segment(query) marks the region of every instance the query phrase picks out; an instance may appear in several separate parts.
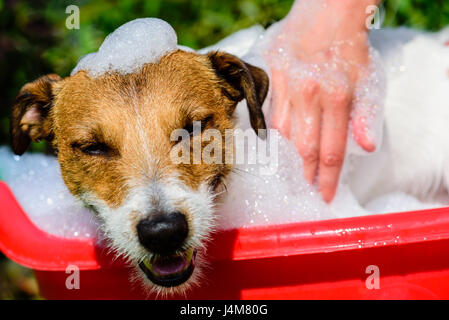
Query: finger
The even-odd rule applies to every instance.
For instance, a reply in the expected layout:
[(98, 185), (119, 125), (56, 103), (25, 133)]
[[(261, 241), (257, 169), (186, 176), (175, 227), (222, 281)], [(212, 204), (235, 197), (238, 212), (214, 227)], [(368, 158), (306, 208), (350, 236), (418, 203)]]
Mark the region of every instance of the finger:
[(369, 133), (369, 126), (366, 117), (360, 114), (356, 109), (352, 120), (352, 132), (354, 139), (365, 151), (372, 152), (377, 148), (375, 144), (374, 139)]
[(339, 178), (345, 155), (348, 127), (350, 112), (350, 95), (344, 90), (340, 90), (332, 93), (325, 93), (321, 95), (321, 102), (323, 109), (323, 122), (321, 134), (320, 151), (319, 175), (318, 179), (320, 191), (324, 200), (329, 203), (334, 198), (338, 184)]
[(272, 73), (273, 91), (272, 89), (273, 100), (272, 111), (273, 109), (272, 117), (271, 126), (279, 131), (281, 135), (282, 135), (288, 139), (290, 138), (290, 131), (291, 107), (288, 95), (288, 78), (285, 71), (273, 69)]
[(305, 177), (309, 183), (313, 184), (315, 179), (318, 166), (320, 137), (321, 117), (321, 109), (319, 103), (319, 99), (320, 85), (314, 80), (308, 79), (303, 82), (298, 90), (292, 90), (292, 107), (295, 112), (294, 115), (297, 125), (292, 126), (295, 130), (292, 134), (297, 149), (303, 160), (304, 172)]

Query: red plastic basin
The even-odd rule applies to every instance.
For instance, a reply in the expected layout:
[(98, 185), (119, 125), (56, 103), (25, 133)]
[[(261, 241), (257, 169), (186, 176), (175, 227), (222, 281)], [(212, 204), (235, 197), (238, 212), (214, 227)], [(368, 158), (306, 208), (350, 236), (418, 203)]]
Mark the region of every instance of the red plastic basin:
[[(210, 267), (201, 286), (178, 298), (203, 299), (449, 299), (449, 207), (429, 210), (272, 226), (240, 229), (217, 233), (208, 250), (210, 257)], [(131, 299), (155, 298), (141, 291), (139, 285), (129, 282), (130, 269), (122, 260), (117, 260), (104, 249), (98, 247), (92, 239), (69, 239), (51, 235), (37, 228), (23, 211), (6, 184), (0, 182), (0, 250), (11, 259), (24, 266), (34, 269), (43, 297), (53, 299)], [(80, 289), (66, 289), (66, 278), (71, 275), (65, 272), (68, 265), (76, 265), (80, 270)], [(368, 289), (366, 282), (371, 273), (366, 274), (366, 268), (372, 264), (379, 268), (379, 289)]]

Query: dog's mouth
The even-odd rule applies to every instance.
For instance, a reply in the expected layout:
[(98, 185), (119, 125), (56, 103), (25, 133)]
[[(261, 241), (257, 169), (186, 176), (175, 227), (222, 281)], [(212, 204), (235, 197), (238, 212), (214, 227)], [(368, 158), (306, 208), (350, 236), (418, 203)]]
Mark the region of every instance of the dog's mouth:
[(192, 274), (195, 267), (194, 263), (195, 261), (196, 251), (193, 249), (189, 249), (183, 253), (169, 256), (161, 256), (150, 258), (152, 259), (146, 258), (138, 265), (150, 281), (157, 285), (168, 287), (175, 287), (180, 285), (188, 280)]

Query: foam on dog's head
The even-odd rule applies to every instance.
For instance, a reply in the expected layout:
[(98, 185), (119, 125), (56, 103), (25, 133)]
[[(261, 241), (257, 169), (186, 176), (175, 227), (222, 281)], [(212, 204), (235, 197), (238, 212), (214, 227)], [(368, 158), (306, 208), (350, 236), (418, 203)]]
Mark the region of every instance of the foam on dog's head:
[(91, 76), (95, 77), (100, 76), (108, 72), (118, 72), (122, 74), (126, 74), (131, 73), (137, 70), (143, 65), (147, 63), (157, 63), (162, 56), (178, 49), (176, 31), (166, 22), (156, 18), (141, 18), (129, 22), (119, 27), (105, 39), (97, 52), (88, 54), (81, 59), (73, 70), (72, 75), (81, 70), (85, 70)]

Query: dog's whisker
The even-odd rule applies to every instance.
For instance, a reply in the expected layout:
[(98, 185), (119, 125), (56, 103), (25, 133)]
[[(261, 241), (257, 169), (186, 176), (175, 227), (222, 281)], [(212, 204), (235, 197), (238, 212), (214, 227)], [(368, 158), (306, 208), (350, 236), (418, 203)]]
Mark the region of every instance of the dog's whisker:
[(263, 181), (263, 178), (260, 176), (252, 173), (245, 170), (240, 169), (236, 168), (234, 168), (230, 171), (233, 173), (243, 177), (246, 175), (249, 175), (254, 178), (259, 179), (257, 180)]

